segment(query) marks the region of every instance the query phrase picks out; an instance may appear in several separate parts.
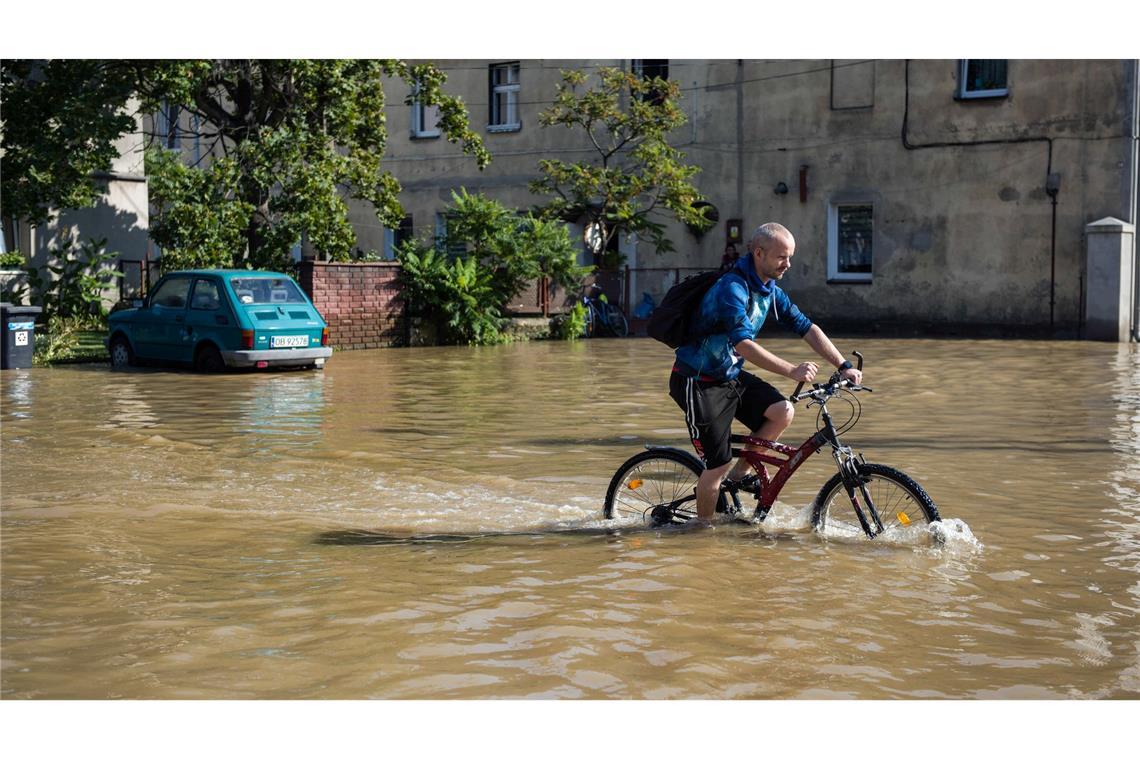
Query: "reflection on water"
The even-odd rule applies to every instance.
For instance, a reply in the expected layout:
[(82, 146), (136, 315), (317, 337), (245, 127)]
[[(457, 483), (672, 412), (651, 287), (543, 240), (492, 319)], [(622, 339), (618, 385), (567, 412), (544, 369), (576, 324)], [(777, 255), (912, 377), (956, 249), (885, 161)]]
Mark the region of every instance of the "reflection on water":
[[(763, 526), (727, 524), (706, 531), (619, 529), (599, 516), (612, 471), (645, 444), (684, 445), (684, 422), (665, 392), (670, 352), (648, 339), (476, 348), (437, 348), (341, 353), (322, 371), (217, 376), (84, 366), (0, 373), (2, 468), (2, 687), (4, 698), (830, 698), (1136, 698), (1140, 684), (1140, 359), (1136, 347), (1066, 342), (872, 340), (840, 341), (869, 359), (863, 418), (845, 438), (871, 460), (905, 469), (929, 491), (943, 515), (938, 541), (841, 541), (810, 531), (810, 502), (835, 466), (823, 455), (801, 468)], [(802, 412), (785, 439), (797, 444), (811, 433), (814, 414)], [(777, 353), (808, 358), (801, 342), (774, 340)]]

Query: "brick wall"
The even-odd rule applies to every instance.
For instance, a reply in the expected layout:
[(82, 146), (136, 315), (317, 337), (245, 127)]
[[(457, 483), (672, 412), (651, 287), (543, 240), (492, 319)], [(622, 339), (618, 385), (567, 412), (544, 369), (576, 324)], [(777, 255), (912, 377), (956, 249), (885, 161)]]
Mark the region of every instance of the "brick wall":
[(366, 349), (402, 345), (406, 342), (406, 324), (404, 302), (397, 280), (400, 270), (399, 264), (394, 262), (372, 263), (343, 263), (302, 261), (300, 267), (300, 284), (328, 324), (330, 335), (330, 345), (341, 350)]

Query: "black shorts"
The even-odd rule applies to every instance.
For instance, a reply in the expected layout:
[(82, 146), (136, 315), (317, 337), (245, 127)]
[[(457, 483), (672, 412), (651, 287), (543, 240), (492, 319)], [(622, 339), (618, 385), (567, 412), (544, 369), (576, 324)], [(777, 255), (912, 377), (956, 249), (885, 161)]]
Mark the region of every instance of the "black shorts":
[(686, 424), (695, 449), (704, 460), (707, 468), (714, 469), (731, 461), (731, 425), (734, 418), (744, 424), (750, 432), (759, 429), (764, 422), (766, 410), (773, 404), (786, 400), (785, 396), (770, 384), (744, 371), (731, 381), (708, 381), (686, 377), (674, 371), (670, 379), (670, 395), (685, 413)]

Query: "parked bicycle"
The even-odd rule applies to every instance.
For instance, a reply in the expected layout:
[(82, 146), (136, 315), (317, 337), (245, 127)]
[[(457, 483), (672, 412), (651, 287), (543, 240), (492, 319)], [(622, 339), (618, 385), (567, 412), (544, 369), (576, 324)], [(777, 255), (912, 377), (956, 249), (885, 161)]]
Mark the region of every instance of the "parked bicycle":
[[(906, 473), (886, 465), (869, 463), (840, 441), (840, 434), (849, 431), (859, 420), (862, 409), (854, 393), (873, 390), (841, 379), (837, 372), (825, 383), (812, 384), (812, 390), (800, 393), (805, 383), (800, 383), (789, 399), (793, 404), (808, 398), (808, 408), (818, 407), (817, 431), (798, 447), (743, 435), (731, 435), (732, 443), (758, 447), (762, 450), (733, 448), (733, 457), (743, 457), (756, 471), (740, 480), (722, 482), (716, 510), (744, 520), (740, 493), (755, 495), (757, 503), (751, 520), (763, 521), (790, 478), (809, 457), (829, 446), (838, 470), (821, 488), (812, 506), (811, 523), (813, 528), (830, 536), (873, 539), (881, 535), (919, 528), (940, 520), (937, 508), (924, 489)], [(692, 453), (671, 447), (646, 446), (647, 450), (634, 456), (620, 466), (608, 486), (604, 507), (604, 518), (635, 519), (655, 526), (682, 523), (696, 516), (695, 493), (697, 481), (705, 465)], [(839, 395), (851, 403), (851, 417), (837, 428), (827, 405)], [(768, 477), (764, 464), (775, 466), (775, 475)], [(855, 351), (861, 371), (864, 357)]]
[(628, 337), (629, 329), (628, 322), (622, 310), (616, 305), (609, 302), (606, 296), (596, 284), (587, 287), (586, 292), (582, 299), (587, 311), (584, 333), (584, 337), (597, 337), (601, 335), (608, 335), (616, 337)]

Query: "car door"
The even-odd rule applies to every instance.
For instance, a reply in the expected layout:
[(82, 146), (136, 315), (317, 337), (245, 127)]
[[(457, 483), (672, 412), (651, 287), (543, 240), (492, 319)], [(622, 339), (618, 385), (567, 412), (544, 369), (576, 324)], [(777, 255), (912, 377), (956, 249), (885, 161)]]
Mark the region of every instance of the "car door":
[(136, 319), (135, 350), (137, 355), (144, 358), (179, 361), (189, 361), (193, 358), (186, 349), (185, 324), (189, 293), (192, 280), (189, 276), (175, 276), (165, 277), (156, 287), (150, 298), (147, 308), (142, 310)]
[(212, 341), (220, 350), (232, 350), (240, 347), (240, 328), (231, 312), (227, 299), (223, 298), (224, 293), (220, 281), (213, 277), (196, 277), (194, 282), (190, 297), (190, 303), (185, 322), (185, 333), (192, 350), (204, 340)]

